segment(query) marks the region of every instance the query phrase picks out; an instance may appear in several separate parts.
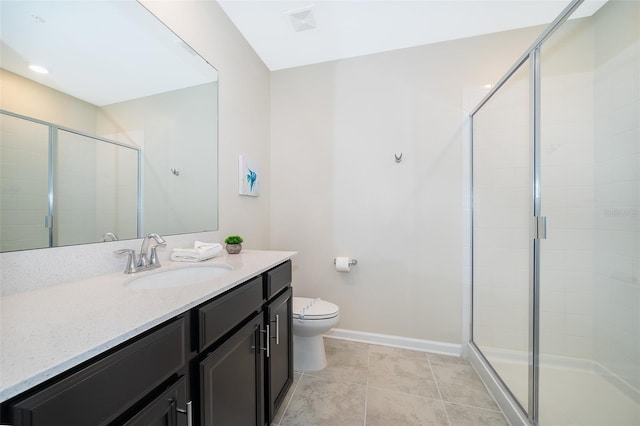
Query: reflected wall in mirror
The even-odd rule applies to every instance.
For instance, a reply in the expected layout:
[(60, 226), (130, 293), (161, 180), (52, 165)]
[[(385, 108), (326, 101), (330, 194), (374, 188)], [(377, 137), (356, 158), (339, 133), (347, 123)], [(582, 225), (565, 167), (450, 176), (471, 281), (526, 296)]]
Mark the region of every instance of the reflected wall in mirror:
[[(103, 241), (105, 233), (112, 232), (122, 239), (140, 237), (151, 231), (165, 235), (216, 230), (218, 218), (217, 125), (217, 71), (136, 1), (122, 1), (1, 2), (0, 109), (13, 115), (2, 114), (0, 124), (1, 163), (0, 190), (0, 251), (6, 251)], [(35, 74), (28, 67), (35, 63), (47, 68), (49, 74)], [(50, 132), (45, 124), (60, 128), (50, 147)], [(19, 115), (29, 119), (18, 125)]]

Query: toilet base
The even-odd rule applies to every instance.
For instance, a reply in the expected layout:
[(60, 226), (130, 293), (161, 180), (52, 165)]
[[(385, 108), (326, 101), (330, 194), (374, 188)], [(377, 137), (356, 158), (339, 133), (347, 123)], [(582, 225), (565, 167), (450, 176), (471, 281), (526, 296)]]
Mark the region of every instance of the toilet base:
[(293, 338), (294, 358), (294, 369), (301, 372), (310, 371), (318, 371), (324, 369), (327, 364), (323, 338), (323, 334), (312, 336), (298, 336), (294, 334)]

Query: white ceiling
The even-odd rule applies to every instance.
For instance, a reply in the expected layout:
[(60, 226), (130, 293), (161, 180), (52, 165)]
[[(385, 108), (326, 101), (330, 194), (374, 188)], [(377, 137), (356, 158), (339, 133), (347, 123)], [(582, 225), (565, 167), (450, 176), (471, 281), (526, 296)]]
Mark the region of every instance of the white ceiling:
[[(24, 0), (14, 1), (0, 0), (0, 67), (99, 106), (217, 80), (217, 72), (134, 0), (79, 1), (75, 0), (41, 1)], [(500, 31), (551, 22), (570, 0), (318, 0), (314, 1), (256, 0), (218, 0), (220, 5), (269, 68), (275, 70)], [(311, 8), (316, 28), (296, 33), (287, 12)], [(586, 0), (578, 11), (580, 16), (590, 15), (603, 4), (606, 0)], [(43, 76), (28, 71), (27, 66), (33, 62), (46, 66), (52, 72)], [(299, 26), (312, 26), (313, 22), (309, 19), (296, 22)]]
[[(258, 0), (217, 0), (222, 8), (270, 70), (276, 70), (455, 39), (549, 23), (569, 4), (569, 0), (320, 0), (313, 1)], [(573, 17), (591, 16), (607, 0), (586, 0)], [(289, 13), (309, 10), (313, 11), (311, 19), (297, 21), (292, 24)], [(315, 22), (315, 28), (298, 32), (294, 31), (294, 26), (311, 27)]]

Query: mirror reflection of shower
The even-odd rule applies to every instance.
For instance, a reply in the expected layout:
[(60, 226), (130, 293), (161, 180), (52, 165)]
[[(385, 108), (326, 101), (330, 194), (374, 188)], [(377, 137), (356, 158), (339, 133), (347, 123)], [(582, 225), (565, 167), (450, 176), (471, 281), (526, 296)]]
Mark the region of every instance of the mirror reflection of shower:
[(123, 238), (138, 238), (139, 182), (139, 149), (102, 138), (92, 136), (44, 122), (2, 111), (0, 115), (0, 147), (3, 153), (3, 162), (15, 166), (9, 170), (3, 165), (5, 172), (0, 179), (3, 189), (0, 222), (2, 229), (0, 233), (0, 251), (10, 251), (117, 240), (119, 235)]

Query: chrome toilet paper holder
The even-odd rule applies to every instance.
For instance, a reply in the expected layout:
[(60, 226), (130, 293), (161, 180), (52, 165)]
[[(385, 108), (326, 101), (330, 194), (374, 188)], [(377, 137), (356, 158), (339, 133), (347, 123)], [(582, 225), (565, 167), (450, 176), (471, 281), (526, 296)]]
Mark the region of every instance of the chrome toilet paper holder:
[[(348, 263), (349, 265), (350, 266), (357, 265), (358, 261), (355, 259), (350, 259)], [(333, 263), (336, 264), (336, 260), (334, 257)]]

